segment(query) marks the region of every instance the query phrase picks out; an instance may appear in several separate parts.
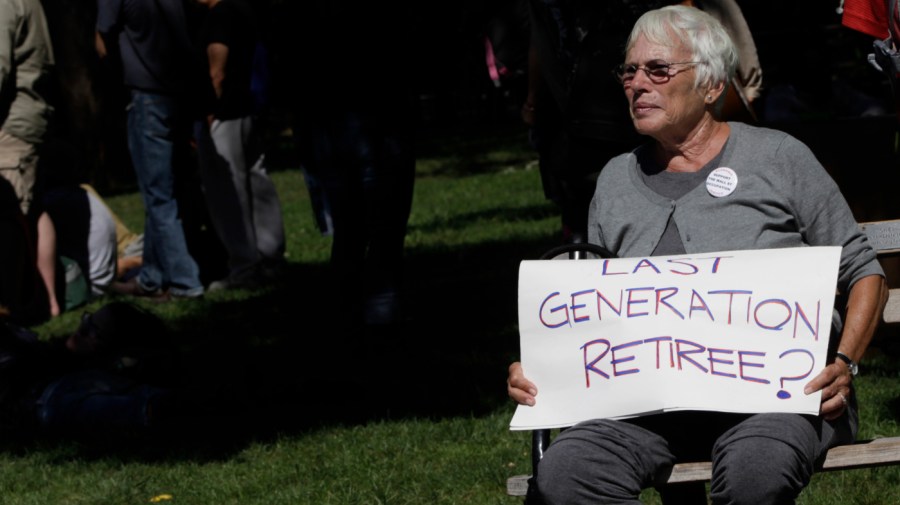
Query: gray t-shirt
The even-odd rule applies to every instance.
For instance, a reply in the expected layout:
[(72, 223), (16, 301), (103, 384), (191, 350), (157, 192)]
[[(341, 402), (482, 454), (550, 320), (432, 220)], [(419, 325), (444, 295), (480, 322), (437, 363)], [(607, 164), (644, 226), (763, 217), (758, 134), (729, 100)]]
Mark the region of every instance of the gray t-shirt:
[[(709, 162), (697, 172), (669, 172), (665, 170), (654, 160), (650, 149), (643, 148), (636, 151), (638, 167), (644, 182), (650, 189), (674, 202), (705, 181), (715, 167), (719, 166), (724, 148)], [(685, 249), (674, 220), (671, 215), (659, 243), (652, 253), (652, 256), (685, 254)]]
[(98, 0), (96, 29), (108, 41), (117, 43), (121, 57), (123, 81), (126, 87), (147, 92), (171, 95), (188, 91), (189, 80), (199, 74), (192, 71), (201, 67), (192, 59), (193, 51), (183, 2), (179, 0), (132, 0), (110, 1)]

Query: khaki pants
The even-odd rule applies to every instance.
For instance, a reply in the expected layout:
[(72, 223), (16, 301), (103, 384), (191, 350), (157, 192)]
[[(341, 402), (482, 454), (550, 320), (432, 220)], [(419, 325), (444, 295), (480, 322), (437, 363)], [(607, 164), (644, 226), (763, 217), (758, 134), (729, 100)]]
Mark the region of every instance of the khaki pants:
[(38, 157), (36, 145), (31, 144), (0, 130), (0, 175), (9, 181), (17, 195), (23, 214), (27, 215), (34, 198)]

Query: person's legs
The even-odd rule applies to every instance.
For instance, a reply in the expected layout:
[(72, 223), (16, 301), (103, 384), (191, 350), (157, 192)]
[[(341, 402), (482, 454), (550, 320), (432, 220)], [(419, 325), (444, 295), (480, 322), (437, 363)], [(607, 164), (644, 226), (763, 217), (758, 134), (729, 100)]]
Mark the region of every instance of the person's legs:
[(713, 469), (710, 493), (713, 504), (792, 504), (803, 489), (809, 482), (817, 462), (827, 447), (821, 440), (823, 432), (832, 433), (820, 419), (796, 414), (759, 414), (749, 418), (722, 435), (714, 446), (712, 458)]
[(415, 166), (410, 137), (405, 125), (381, 119), (381, 124), (371, 125), (373, 144), (377, 149), (375, 158), (364, 177), (366, 215), (371, 217), (368, 229), (368, 246), (366, 260), (366, 303), (365, 312), (366, 322), (372, 324), (394, 323), (400, 319), (400, 294), (403, 280), (404, 260), (404, 244), (413, 197)]
[(56, 431), (102, 436), (112, 434), (106, 430), (120, 430), (146, 429), (152, 426), (151, 410), (152, 404), (169, 394), (167, 390), (135, 382), (120, 376), (96, 370), (89, 370), (64, 376), (47, 385), (37, 401), (35, 413), (39, 424), (44, 428)]
[(174, 195), (173, 147), (177, 115), (176, 102), (174, 98), (133, 90), (128, 112), (128, 143), (145, 207), (146, 214), (144, 236), (145, 245), (142, 266), (138, 281), (142, 288), (149, 291), (161, 290), (168, 286), (171, 294), (178, 296), (198, 296), (204, 292), (199, 277), (199, 267), (189, 254)]
[(330, 210), (334, 229), (330, 264), (336, 278), (335, 289), (341, 293), (355, 293), (343, 322), (353, 325), (396, 322), (403, 257), (403, 247), (412, 200), (415, 167), (408, 128), (401, 118), (378, 117), (371, 114), (346, 111), (330, 115), (311, 125), (305, 135), (304, 165), (322, 185)]
[(548, 505), (563, 504), (640, 504), (639, 496), (642, 489), (658, 485), (666, 478), (666, 472), (675, 463), (675, 457), (670, 451), (666, 440), (650, 431), (630, 423), (606, 420), (594, 420), (581, 423), (560, 433), (547, 449), (539, 465), (536, 482), (538, 493)]
[(245, 146), (246, 166), (249, 166), (249, 186), (252, 202), (252, 219), (256, 242), (256, 247), (265, 263), (272, 265), (279, 265), (284, 261), (285, 245), (285, 236), (282, 209), (276, 187), (267, 172), (261, 136), (258, 132), (253, 118), (247, 117), (242, 120), (243, 126), (243, 141)]
[(56, 230), (52, 220), (47, 212), (42, 212), (38, 218), (37, 225), (37, 267), (47, 290), (50, 312), (50, 316), (54, 317), (60, 314), (61, 310), (58, 302), (55, 284), (56, 280), (57, 245), (56, 234)]
[(241, 132), (241, 119), (223, 121), (217, 120), (208, 128), (200, 124), (198, 137), (201, 166), (201, 175), (211, 222), (228, 254), (229, 277), (236, 277), (254, 268), (260, 260), (252, 225), (252, 211), (248, 185), (248, 175)]
[(302, 112), (296, 112), (297, 117), (292, 124), (293, 138), (300, 157), (300, 167), (311, 203), (312, 212), (315, 219), (317, 228), (323, 236), (331, 236), (333, 232), (333, 225), (330, 204), (327, 200), (321, 180), (320, 164), (313, 155), (318, 151), (319, 147), (313, 147), (315, 143), (312, 137), (316, 136), (313, 132), (314, 128), (306, 121), (301, 120)]
[(363, 176), (373, 161), (373, 150), (370, 140), (364, 132), (362, 121), (358, 114), (342, 113), (323, 119), (311, 129), (311, 149), (309, 166), (319, 175), (326, 197), (331, 206), (334, 229), (330, 261), (330, 267), (335, 279), (333, 287), (335, 293), (353, 294), (347, 301), (346, 316), (341, 322), (353, 328), (362, 323), (363, 306), (362, 287), (365, 271), (365, 262), (370, 216), (365, 205), (363, 185)]

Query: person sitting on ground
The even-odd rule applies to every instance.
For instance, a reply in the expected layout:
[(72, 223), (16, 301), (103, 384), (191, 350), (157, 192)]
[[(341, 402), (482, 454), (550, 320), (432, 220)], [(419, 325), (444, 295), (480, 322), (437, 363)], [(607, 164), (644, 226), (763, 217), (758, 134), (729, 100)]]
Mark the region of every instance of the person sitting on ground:
[(54, 223), (58, 223), (57, 248), (59, 254), (74, 261), (85, 275), (90, 289), (89, 297), (94, 298), (110, 293), (122, 293), (128, 291), (122, 284), (142, 263), (143, 236), (130, 231), (112, 211), (93, 187), (88, 184), (77, 184), (69, 183), (57, 185), (47, 190), (43, 202)]
[[(548, 504), (609, 503), (637, 503), (641, 490), (664, 482), (674, 464), (685, 461), (712, 460), (711, 503), (793, 503), (831, 447), (853, 442), (858, 428), (857, 402), (852, 379), (876, 328), (888, 296), (883, 271), (836, 184), (805, 145), (784, 132), (716, 119), (714, 112), (734, 71), (737, 58), (734, 46), (720, 23), (697, 8), (673, 6), (647, 12), (636, 22), (627, 43), (624, 63), (614, 70), (622, 85), (635, 128), (650, 139), (639, 148), (611, 159), (600, 174), (589, 212), (588, 241), (625, 257), (810, 246), (842, 246), (837, 289), (845, 313), (836, 318), (829, 345), (829, 364), (804, 387), (806, 395), (822, 391), (819, 416), (778, 413), (740, 414), (720, 412), (681, 411), (635, 417), (624, 420), (597, 419), (581, 422), (559, 434), (547, 449), (536, 471), (535, 494)], [(527, 379), (520, 361), (509, 365), (508, 395), (520, 405), (533, 405), (540, 399), (538, 386)], [(660, 487), (664, 501), (708, 503), (703, 482), (680, 487)], [(737, 175), (736, 184), (722, 193), (703, 182), (726, 166)]]
[(117, 263), (116, 264), (116, 280), (124, 280), (131, 276), (142, 265), (143, 245), (143, 234), (134, 232), (125, 225), (120, 218), (107, 204), (102, 196), (89, 184), (83, 183), (79, 186), (88, 193), (103, 206), (99, 213), (109, 215), (115, 225), (116, 248)]

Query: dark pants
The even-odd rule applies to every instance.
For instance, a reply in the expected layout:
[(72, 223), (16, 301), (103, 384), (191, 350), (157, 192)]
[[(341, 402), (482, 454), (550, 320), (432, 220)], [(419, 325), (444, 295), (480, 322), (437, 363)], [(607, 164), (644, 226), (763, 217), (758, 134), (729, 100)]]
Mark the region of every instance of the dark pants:
[[(562, 432), (549, 447), (539, 465), (537, 488), (546, 504), (637, 504), (641, 489), (652, 487), (660, 489), (666, 503), (698, 503), (684, 499), (685, 495), (697, 497), (696, 486), (681, 486), (667, 490), (665, 484), (672, 466), (680, 462), (712, 460), (713, 466), (710, 496), (713, 504), (791, 504), (807, 484), (829, 448), (839, 444), (850, 443), (855, 437), (856, 415), (855, 410), (833, 422), (825, 422), (817, 417), (788, 414), (743, 415), (706, 412), (674, 412), (624, 421), (596, 420), (584, 422)], [(705, 494), (699, 493), (700, 503), (706, 504)]]
[(375, 324), (397, 322), (403, 270), (404, 241), (411, 208), (415, 173), (415, 159), (412, 151), (410, 125), (401, 111), (393, 118), (381, 114), (346, 111), (336, 112), (306, 126), (301, 136), (304, 167), (322, 184), (331, 213), (333, 228), (331, 265), (336, 275), (336, 288), (342, 297), (360, 295), (352, 299), (352, 320)]

